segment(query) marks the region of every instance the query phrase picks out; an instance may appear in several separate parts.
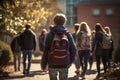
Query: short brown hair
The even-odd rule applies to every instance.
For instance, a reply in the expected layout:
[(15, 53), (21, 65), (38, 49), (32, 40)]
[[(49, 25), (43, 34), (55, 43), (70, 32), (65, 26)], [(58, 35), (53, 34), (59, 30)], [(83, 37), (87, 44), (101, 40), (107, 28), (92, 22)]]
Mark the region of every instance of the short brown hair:
[(65, 15), (61, 13), (57, 13), (54, 18), (54, 23), (57, 25), (64, 25), (66, 21), (67, 20)]

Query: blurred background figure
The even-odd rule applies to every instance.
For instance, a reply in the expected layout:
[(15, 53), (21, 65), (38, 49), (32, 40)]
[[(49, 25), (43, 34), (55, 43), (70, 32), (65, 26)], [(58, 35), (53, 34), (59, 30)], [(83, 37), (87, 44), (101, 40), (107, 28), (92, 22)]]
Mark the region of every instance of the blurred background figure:
[[(39, 37), (39, 47), (41, 58), (43, 55), (43, 53), (45, 45), (45, 39), (47, 34), (47, 30), (46, 29), (42, 29), (41, 33)], [(46, 69), (42, 72), (46, 72), (47, 70), (47, 66)], [(41, 66), (41, 61), (40, 64)], [(52, 26), (51, 27), (52, 29)]]
[[(92, 53), (90, 53), (89, 60), (89, 68), (91, 71), (93, 63), (94, 59), (94, 52)], [(95, 35), (95, 30), (93, 30), (91, 34), (91, 45), (94, 46), (92, 45)]]
[(111, 46), (108, 50), (107, 58), (107, 62), (108, 68), (110, 68), (112, 60), (112, 57), (113, 53), (112, 55), (114, 48), (113, 43), (112, 34), (109, 27), (107, 26), (105, 27), (104, 28), (104, 29), (109, 37), (110, 37), (111, 41)]
[(99, 78), (100, 76), (100, 69), (101, 59), (102, 61), (104, 72), (105, 74), (107, 70), (107, 63), (106, 65), (107, 61), (107, 54), (105, 49), (101, 46), (103, 39), (103, 37), (105, 33), (105, 31), (100, 23), (96, 23), (95, 28), (95, 35), (92, 48), (92, 54), (94, 51), (94, 53), (96, 60), (97, 74), (96, 78)]
[(42, 31), (39, 37), (39, 47), (40, 53), (42, 56), (44, 49), (44, 45), (45, 39), (47, 32), (47, 30), (46, 29), (42, 29)]
[(20, 71), (20, 68), (21, 64), (20, 66), (21, 62), (21, 50), (20, 46), (18, 42), (19, 40), (18, 41), (20, 33), (20, 31), (12, 41), (11, 44), (11, 49), (13, 53), (14, 59), (14, 71), (17, 72), (15, 71)]
[[(74, 62), (76, 70), (75, 73), (78, 74), (79, 74), (80, 70), (80, 64), (79, 59), (78, 50), (75, 56), (75, 61)], [(79, 30), (80, 24), (76, 23), (76, 25), (75, 23), (73, 29), (74, 27), (74, 33), (72, 35), (76, 44), (77, 44), (77, 38), (76, 40), (77, 36)]]
[(82, 66), (82, 70), (80, 76), (83, 80), (85, 77), (85, 76), (87, 69), (89, 57), (91, 48), (91, 30), (87, 23), (85, 22), (81, 22), (80, 25), (80, 29), (78, 35), (77, 43), (78, 47), (77, 45), (78, 51), (78, 52), (81, 68)]

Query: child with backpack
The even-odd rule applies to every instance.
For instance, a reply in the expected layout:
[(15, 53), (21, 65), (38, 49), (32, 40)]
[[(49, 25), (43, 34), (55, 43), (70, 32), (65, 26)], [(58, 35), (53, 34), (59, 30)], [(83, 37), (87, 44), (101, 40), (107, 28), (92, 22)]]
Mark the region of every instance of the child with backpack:
[[(72, 36), (67, 30), (64, 26), (65, 21), (66, 23), (66, 18), (64, 14), (59, 13), (55, 15), (54, 20), (55, 26), (52, 28), (51, 29), (49, 33), (47, 34), (45, 42), (45, 48), (42, 58), (42, 66), (41, 64), (43, 71), (46, 67), (48, 63), (48, 67), (50, 68), (48, 68), (50, 80), (68, 80), (68, 70), (70, 66), (74, 60), (75, 55), (76, 51), (76, 46)], [(59, 72), (59, 77), (57, 77), (58, 75)], [(57, 79), (58, 78), (60, 79)]]
[(113, 43), (112, 34), (109, 27), (108, 26), (104, 27), (104, 28), (106, 32), (109, 37), (110, 41), (109, 39), (110, 44), (108, 50), (107, 48), (108, 52), (107, 57), (107, 62), (108, 68), (110, 68), (112, 60), (112, 56), (113, 48)]
[(82, 67), (82, 71), (80, 75), (81, 78), (82, 76), (83, 80), (85, 78), (85, 74), (87, 70), (88, 61), (90, 53), (91, 47), (91, 31), (87, 23), (85, 22), (81, 22), (80, 24), (80, 28), (77, 39), (77, 45), (79, 58), (81, 67)]
[(107, 52), (105, 48), (102, 46), (105, 45), (103, 46), (107, 45), (105, 44), (106, 45), (102, 44), (104, 41), (104, 39), (105, 31), (100, 23), (96, 23), (95, 28), (95, 37), (93, 41), (92, 52), (91, 50), (92, 54), (94, 50), (94, 53), (96, 60), (97, 74), (96, 78), (99, 78), (101, 74), (100, 73), (100, 69), (101, 59), (102, 61), (104, 72), (105, 74), (107, 70)]

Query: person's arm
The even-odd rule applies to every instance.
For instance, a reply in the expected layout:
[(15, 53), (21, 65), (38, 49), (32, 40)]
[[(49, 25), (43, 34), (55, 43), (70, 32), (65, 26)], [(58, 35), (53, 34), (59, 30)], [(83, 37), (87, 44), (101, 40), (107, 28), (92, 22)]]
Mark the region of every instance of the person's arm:
[(36, 48), (36, 41), (37, 43), (36, 35), (34, 35), (34, 43), (33, 41), (34, 45), (33, 51), (34, 50), (35, 52)]
[(41, 65), (42, 69), (44, 70), (45, 69), (48, 62), (48, 52), (49, 52), (52, 39), (51, 34), (50, 33), (46, 35), (45, 42), (45, 46), (42, 58)]
[(76, 45), (72, 36), (69, 32), (68, 34), (69, 44), (70, 57), (70, 61), (72, 64), (73, 60), (74, 62), (75, 56), (77, 49)]
[(14, 52), (15, 46), (15, 38), (14, 38), (11, 43), (10, 45), (11, 47), (12, 52)]

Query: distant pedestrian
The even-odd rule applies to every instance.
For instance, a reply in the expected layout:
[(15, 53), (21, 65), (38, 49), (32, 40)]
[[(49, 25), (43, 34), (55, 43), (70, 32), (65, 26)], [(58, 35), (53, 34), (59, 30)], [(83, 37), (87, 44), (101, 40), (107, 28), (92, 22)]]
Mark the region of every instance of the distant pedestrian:
[(114, 48), (113, 43), (112, 34), (109, 27), (107, 26), (104, 28), (108, 36), (109, 36), (111, 40), (111, 44), (109, 49), (106, 50), (108, 50), (107, 59), (107, 63), (109, 69), (110, 67), (113, 59), (112, 58), (113, 53), (112, 55)]
[[(42, 31), (39, 37), (39, 48), (41, 56), (42, 58), (43, 54), (43, 53), (45, 45), (45, 38), (47, 34), (47, 30), (46, 29), (42, 29)], [(41, 62), (40, 63), (41, 65)], [(46, 70), (47, 72), (47, 69)]]
[(40, 54), (43, 55), (44, 47), (45, 39), (47, 32), (47, 30), (46, 29), (42, 29), (42, 31), (39, 37), (39, 46)]
[[(93, 63), (94, 59), (94, 52), (90, 54), (89, 59), (89, 68), (91, 71)], [(91, 34), (91, 38), (92, 36), (91, 41), (91, 45), (94, 46), (92, 45), (95, 35), (95, 31), (93, 30)]]
[(20, 33), (18, 33), (18, 35), (12, 40), (11, 45), (11, 49), (13, 53), (14, 59), (14, 71), (17, 72), (15, 71), (20, 71), (21, 61), (21, 51), (22, 53), (20, 46), (18, 42), (19, 40), (18, 41)]
[[(76, 70), (75, 73), (78, 74), (79, 74), (80, 70), (80, 64), (79, 59), (78, 50), (75, 56), (75, 61), (74, 62)], [(74, 28), (74, 33), (72, 35), (76, 44), (77, 44), (77, 38), (78, 36), (77, 35), (79, 30), (80, 24), (76, 23), (73, 28)]]
[(96, 60), (97, 72), (97, 76), (95, 77), (99, 78), (100, 76), (100, 70), (101, 58), (102, 60), (104, 71), (105, 74), (107, 69), (107, 63), (106, 65), (107, 59), (107, 54), (105, 49), (101, 46), (103, 39), (103, 37), (105, 33), (105, 31), (100, 23), (96, 23), (95, 28), (95, 37), (93, 43), (92, 50), (92, 54), (95, 49), (95, 51), (94, 53)]
[[(25, 75), (29, 75), (31, 65), (32, 61), (32, 54), (34, 50), (35, 52), (36, 46), (36, 37), (35, 33), (31, 30), (31, 26), (27, 24), (25, 27), (26, 28), (24, 32), (22, 33), (21, 34), (19, 38), (19, 43), (21, 47), (23, 54), (23, 74)], [(26, 60), (28, 57), (28, 65), (26, 65)]]
[(54, 26), (55, 25), (50, 25), (49, 28), (50, 31)]
[(81, 76), (84, 80), (87, 69), (89, 57), (91, 49), (91, 32), (90, 28), (86, 22), (81, 22), (80, 25), (80, 29), (78, 35), (77, 43), (78, 47), (77, 45), (79, 58), (80, 60), (80, 64), (82, 68), (82, 73), (81, 71), (80, 78)]
[[(76, 46), (72, 36), (67, 30), (64, 26), (65, 22), (66, 22), (66, 18), (64, 14), (59, 13), (55, 15), (54, 20), (55, 25), (54, 26), (47, 35), (46, 37), (45, 44), (45, 48), (42, 59), (42, 69), (44, 70), (46, 67), (48, 63), (48, 67), (50, 80), (68, 80), (68, 70), (70, 66), (74, 60), (74, 59), (76, 52)], [(59, 73), (59, 77), (58, 75)], [(60, 79), (57, 79), (58, 78)]]

